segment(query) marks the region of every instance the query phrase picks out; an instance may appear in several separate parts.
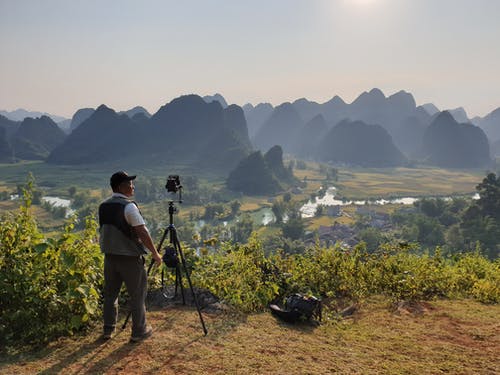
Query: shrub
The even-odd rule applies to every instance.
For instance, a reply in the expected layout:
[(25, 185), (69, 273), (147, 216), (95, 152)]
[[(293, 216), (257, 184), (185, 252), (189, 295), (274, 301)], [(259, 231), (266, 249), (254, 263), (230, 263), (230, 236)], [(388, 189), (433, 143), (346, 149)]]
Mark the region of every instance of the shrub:
[(207, 289), (228, 303), (245, 312), (262, 310), (265, 306), (279, 294), (280, 288), (279, 284), (280, 278), (280, 273), (273, 262), (272, 258), (266, 258), (261, 245), (253, 235), (247, 245), (236, 245), (224, 244), (217, 252), (199, 258), (192, 275), (193, 281), (199, 286)]
[(68, 223), (62, 233), (56, 238), (46, 240), (40, 232), (30, 211), (31, 201), (31, 193), (29, 186), (24, 195), (24, 202), (18, 213), (5, 215), (0, 222), (0, 312), (0, 344), (14, 343), (37, 344), (62, 334), (70, 334), (85, 327), (99, 312), (99, 292), (102, 282), (102, 259), (96, 239), (96, 222), (87, 218), (85, 230), (79, 233), (73, 233), (74, 223)]

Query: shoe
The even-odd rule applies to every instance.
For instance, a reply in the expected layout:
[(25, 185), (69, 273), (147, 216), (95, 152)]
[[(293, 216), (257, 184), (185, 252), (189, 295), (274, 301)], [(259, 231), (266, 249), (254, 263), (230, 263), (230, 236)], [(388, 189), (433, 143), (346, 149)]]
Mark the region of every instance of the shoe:
[(110, 331), (112, 332), (104, 332), (101, 337), (102, 340), (107, 340), (111, 339), (112, 335), (113, 335), (114, 331)]
[(147, 326), (145, 331), (143, 334), (135, 336), (133, 336), (130, 338), (130, 342), (135, 343), (142, 341), (148, 338), (152, 335), (153, 331), (152, 327), (151, 326)]
[(111, 338), (115, 331), (115, 328), (113, 327), (106, 327), (105, 325), (103, 332), (103, 333), (101, 337), (102, 340), (107, 340), (111, 339)]

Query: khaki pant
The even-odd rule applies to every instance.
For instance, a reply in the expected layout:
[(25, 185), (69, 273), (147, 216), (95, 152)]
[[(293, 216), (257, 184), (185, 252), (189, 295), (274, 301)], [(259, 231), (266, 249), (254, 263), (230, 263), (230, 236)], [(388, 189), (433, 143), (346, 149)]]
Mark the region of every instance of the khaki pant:
[(146, 332), (146, 314), (145, 301), (147, 294), (147, 275), (144, 266), (144, 258), (139, 256), (125, 256), (106, 254), (104, 264), (104, 307), (103, 311), (104, 325), (104, 332), (110, 332), (114, 331), (117, 321), (118, 307), (118, 298), (122, 284), (124, 283), (128, 292), (130, 300), (129, 302), (132, 319), (132, 336), (139, 336)]

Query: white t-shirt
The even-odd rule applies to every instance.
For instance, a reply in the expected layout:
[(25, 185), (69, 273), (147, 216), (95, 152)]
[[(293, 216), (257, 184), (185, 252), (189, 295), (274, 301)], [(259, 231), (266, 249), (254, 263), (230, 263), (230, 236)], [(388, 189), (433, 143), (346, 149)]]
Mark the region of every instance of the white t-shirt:
[[(133, 203), (130, 203), (125, 206), (124, 213), (125, 218), (128, 224), (132, 226), (133, 227), (141, 225), (145, 225), (145, 222), (137, 206)], [(113, 193), (112, 197), (120, 197), (128, 199), (128, 197), (120, 193)]]

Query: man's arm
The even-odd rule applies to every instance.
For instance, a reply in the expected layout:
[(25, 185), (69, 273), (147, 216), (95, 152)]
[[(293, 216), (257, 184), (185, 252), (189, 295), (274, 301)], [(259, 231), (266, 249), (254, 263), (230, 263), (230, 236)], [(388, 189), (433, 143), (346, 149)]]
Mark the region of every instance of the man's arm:
[(145, 225), (139, 225), (133, 227), (138, 237), (147, 248), (151, 251), (153, 259), (154, 259), (157, 265), (160, 265), (162, 261), (161, 257), (153, 243), (152, 239), (148, 230)]

